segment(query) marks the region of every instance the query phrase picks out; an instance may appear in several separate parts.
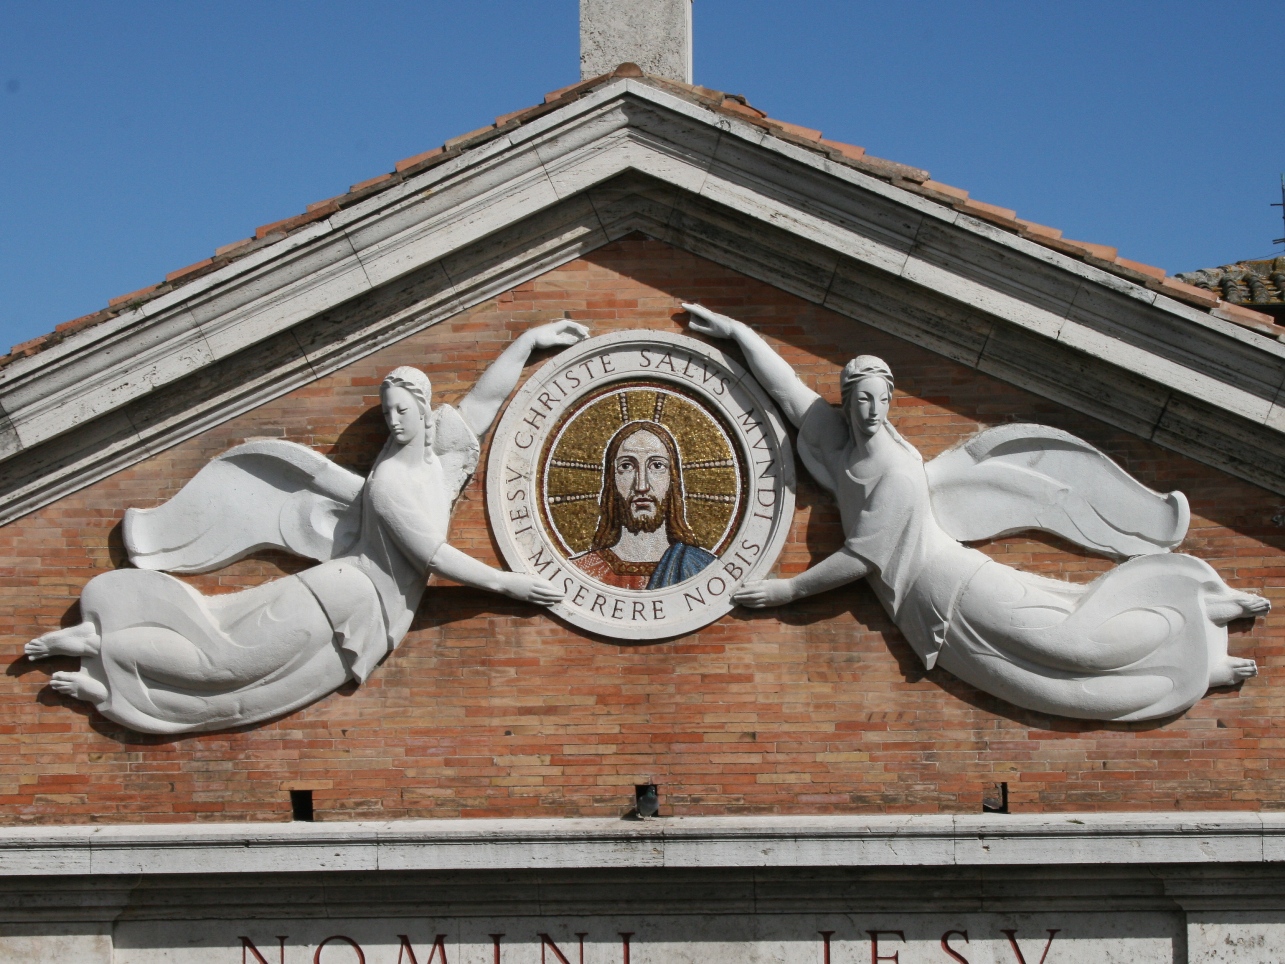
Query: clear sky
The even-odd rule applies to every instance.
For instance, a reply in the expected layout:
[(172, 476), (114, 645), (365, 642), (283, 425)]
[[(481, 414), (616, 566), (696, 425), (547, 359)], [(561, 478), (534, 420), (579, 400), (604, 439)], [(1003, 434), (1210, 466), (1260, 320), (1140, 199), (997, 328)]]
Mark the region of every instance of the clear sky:
[[(224, 0), (0, 1), (0, 350), (104, 306), (109, 298), (145, 286), (270, 222), (391, 168), (396, 160), (438, 145), (578, 79), (577, 0)], [(1115, 245), (1123, 255), (1177, 272), (1282, 251), (1279, 177), (1284, 168), (1282, 1), (992, 0), (695, 0), (695, 80), (737, 94), (776, 117), (815, 128), (881, 156), (926, 168), (937, 178), (1080, 239)]]

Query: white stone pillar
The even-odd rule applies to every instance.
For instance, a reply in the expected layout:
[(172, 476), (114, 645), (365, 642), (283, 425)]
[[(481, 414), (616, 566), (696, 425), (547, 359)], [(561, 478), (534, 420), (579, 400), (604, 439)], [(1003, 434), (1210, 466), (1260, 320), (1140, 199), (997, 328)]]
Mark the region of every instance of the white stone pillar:
[(635, 62), (644, 72), (687, 83), (692, 83), (692, 0), (580, 0), (580, 44), (581, 78), (585, 79), (607, 73), (623, 62)]

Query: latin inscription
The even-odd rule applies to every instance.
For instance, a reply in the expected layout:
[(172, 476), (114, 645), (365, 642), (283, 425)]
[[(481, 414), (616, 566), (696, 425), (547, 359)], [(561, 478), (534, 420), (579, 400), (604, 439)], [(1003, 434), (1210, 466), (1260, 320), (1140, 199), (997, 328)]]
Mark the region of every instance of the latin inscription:
[[(302, 950), (314, 964), (337, 964), (346, 960), (364, 964), (449, 964), (449, 935), (438, 933), (415, 944), (407, 934), (395, 934), (395, 942), (382, 943), (368, 951), (358, 940), (343, 934), (334, 934), (313, 945), (288, 945), (289, 936), (276, 936), (271, 943), (262, 939), (265, 951), (249, 935), (238, 936), (242, 964), (287, 964), (287, 947), (294, 961)], [(834, 930), (821, 930), (817, 935), (823, 964), (857, 964), (887, 962), (894, 964), (914, 964), (909, 957), (901, 960), (908, 947), (905, 929), (890, 926), (847, 935)], [(574, 943), (556, 940), (549, 931), (536, 930), (525, 943), (537, 946), (543, 964), (586, 964), (586, 941), (592, 937), (594, 961), (605, 961), (606, 945), (615, 945), (614, 961), (630, 964), (635, 955), (647, 955), (646, 943), (635, 940), (636, 931), (617, 931), (612, 935), (594, 934), (588, 930), (572, 931)], [(1017, 928), (1000, 928), (994, 938), (1007, 951), (1012, 964), (1051, 964), (1056, 959), (1049, 957), (1061, 928), (1049, 928), (1042, 934), (1019, 935)], [(972, 964), (966, 955), (973, 946), (967, 929), (948, 929), (941, 933), (935, 953), (925, 956), (920, 942), (914, 960)], [(502, 964), (507, 957), (524, 950), (521, 940), (505, 942), (506, 933), (490, 933), (491, 964)], [(837, 944), (842, 940), (845, 949), (841, 955)]]

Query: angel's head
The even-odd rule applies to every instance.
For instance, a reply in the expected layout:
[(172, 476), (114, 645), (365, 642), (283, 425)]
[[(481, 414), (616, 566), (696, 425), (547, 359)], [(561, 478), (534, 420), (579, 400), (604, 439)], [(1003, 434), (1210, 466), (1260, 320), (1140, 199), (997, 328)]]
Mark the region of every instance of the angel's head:
[(381, 404), (390, 435), (390, 440), (400, 446), (423, 440), (426, 446), (431, 443), (432, 422), (431, 417), (431, 381), (421, 370), (407, 366), (401, 366), (390, 372), (384, 379), (380, 387)]
[(883, 360), (873, 355), (861, 355), (849, 362), (843, 370), (841, 378), (841, 392), (843, 409), (853, 433), (871, 437), (885, 425), (893, 398), (894, 379), (891, 370)]

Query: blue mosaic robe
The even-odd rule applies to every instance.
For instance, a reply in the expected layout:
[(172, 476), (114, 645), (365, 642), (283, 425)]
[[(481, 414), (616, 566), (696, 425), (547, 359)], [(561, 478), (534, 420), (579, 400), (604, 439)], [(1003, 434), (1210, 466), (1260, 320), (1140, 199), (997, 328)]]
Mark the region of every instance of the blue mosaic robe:
[(659, 561), (647, 585), (648, 590), (662, 589), (684, 581), (698, 574), (716, 560), (715, 556), (701, 547), (678, 542), (671, 544)]

